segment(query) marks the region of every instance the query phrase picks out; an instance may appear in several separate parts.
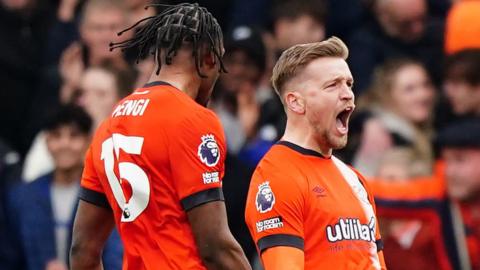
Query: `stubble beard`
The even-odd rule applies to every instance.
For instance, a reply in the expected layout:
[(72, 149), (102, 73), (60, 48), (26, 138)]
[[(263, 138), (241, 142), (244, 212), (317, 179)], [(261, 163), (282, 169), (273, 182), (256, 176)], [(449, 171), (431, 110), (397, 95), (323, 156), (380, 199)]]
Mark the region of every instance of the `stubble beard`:
[(349, 136), (345, 135), (340, 137), (335, 135), (331, 133), (326, 130), (324, 130), (324, 131), (320, 133), (318, 144), (324, 147), (329, 149), (336, 150), (344, 148), (347, 145), (348, 137)]

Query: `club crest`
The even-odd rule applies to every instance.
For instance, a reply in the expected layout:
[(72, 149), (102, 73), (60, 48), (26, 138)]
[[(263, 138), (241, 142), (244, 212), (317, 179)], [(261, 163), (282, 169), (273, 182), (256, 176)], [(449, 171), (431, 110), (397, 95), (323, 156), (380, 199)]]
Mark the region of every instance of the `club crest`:
[(198, 148), (198, 155), (202, 163), (203, 163), (210, 167), (216, 166), (220, 158), (220, 151), (217, 143), (214, 137), (215, 136), (208, 134), (210, 135), (205, 135), (201, 137), (202, 142), (201, 143)]

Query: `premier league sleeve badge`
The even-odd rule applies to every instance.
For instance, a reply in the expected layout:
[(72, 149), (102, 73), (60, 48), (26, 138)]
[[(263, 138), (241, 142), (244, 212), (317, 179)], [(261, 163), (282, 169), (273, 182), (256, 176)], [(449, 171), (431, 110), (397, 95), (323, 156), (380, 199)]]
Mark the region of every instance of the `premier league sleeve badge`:
[(210, 167), (214, 167), (217, 164), (220, 159), (220, 150), (216, 141), (213, 135), (209, 134), (210, 135), (205, 135), (201, 137), (202, 142), (201, 143), (198, 147), (198, 155), (202, 163), (203, 163)]
[(265, 213), (271, 210), (273, 207), (275, 203), (275, 196), (270, 186), (269, 185), (269, 181), (265, 181), (267, 182), (264, 182), (258, 186), (258, 191), (256, 195), (256, 206), (257, 210), (261, 213)]

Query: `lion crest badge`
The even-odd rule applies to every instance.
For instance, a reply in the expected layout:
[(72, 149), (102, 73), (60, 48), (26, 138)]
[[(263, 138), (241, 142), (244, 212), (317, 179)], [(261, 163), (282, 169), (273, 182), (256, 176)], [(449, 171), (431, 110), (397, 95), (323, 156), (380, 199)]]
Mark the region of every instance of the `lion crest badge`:
[(256, 195), (256, 206), (257, 210), (261, 213), (265, 213), (271, 210), (273, 207), (275, 203), (275, 196), (269, 184), (269, 181), (265, 181), (267, 182), (264, 182), (258, 186), (258, 191)]
[(209, 134), (210, 135), (205, 135), (201, 137), (202, 142), (201, 143), (198, 148), (198, 155), (202, 163), (206, 164), (207, 166), (212, 167), (216, 165), (220, 159), (220, 151), (217, 143), (213, 135)]

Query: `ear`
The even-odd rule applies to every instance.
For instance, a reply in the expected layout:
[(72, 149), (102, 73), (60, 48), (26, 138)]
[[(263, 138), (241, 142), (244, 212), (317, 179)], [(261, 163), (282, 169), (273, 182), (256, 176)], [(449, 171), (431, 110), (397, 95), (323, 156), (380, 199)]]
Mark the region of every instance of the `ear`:
[(204, 64), (209, 68), (216, 68), (216, 58), (213, 52), (206, 50), (204, 51), (203, 60)]
[(293, 91), (295, 92), (289, 92), (285, 93), (284, 97), (284, 101), (286, 106), (289, 110), (301, 115), (305, 114), (306, 108), (305, 100), (299, 92)]

